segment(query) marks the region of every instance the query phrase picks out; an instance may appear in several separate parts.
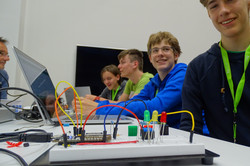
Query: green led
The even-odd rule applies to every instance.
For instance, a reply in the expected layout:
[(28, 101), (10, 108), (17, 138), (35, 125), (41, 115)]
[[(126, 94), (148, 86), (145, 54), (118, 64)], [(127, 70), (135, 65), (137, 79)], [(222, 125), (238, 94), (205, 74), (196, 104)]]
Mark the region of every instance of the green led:
[(156, 111), (153, 111), (152, 117), (152, 121), (155, 122), (159, 121), (158, 120), (158, 111), (154, 110)]
[(128, 136), (137, 136), (137, 126), (128, 126)]
[(144, 120), (145, 122), (149, 122), (150, 120), (150, 112), (147, 110), (145, 110), (144, 113)]

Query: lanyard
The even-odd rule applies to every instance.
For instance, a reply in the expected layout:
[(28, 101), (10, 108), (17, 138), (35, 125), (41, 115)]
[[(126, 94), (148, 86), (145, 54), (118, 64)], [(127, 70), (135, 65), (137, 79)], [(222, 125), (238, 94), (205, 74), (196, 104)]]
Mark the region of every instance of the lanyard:
[(246, 51), (245, 50), (244, 63), (244, 69), (243, 74), (240, 80), (236, 89), (236, 94), (234, 94), (234, 86), (233, 84), (231, 70), (228, 55), (226, 50), (222, 47), (221, 42), (219, 44), (220, 46), (223, 62), (227, 79), (231, 93), (233, 99), (234, 109), (233, 108), (234, 117), (233, 128), (234, 134), (233, 139), (234, 137), (234, 142), (236, 142), (236, 121), (237, 107), (240, 101), (242, 94), (245, 82), (245, 72), (249, 62), (250, 58), (250, 44), (248, 47)]
[(159, 89), (157, 88), (155, 92), (155, 98), (158, 93)]
[(120, 84), (114, 93), (114, 90), (112, 90), (112, 100), (113, 102), (117, 94), (119, 89), (120, 89)]

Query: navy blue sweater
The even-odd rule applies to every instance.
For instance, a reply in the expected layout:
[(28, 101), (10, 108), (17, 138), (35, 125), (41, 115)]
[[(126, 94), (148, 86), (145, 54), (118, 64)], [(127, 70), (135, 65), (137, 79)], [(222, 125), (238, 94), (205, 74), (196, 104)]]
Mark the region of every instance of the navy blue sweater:
[[(228, 141), (233, 142), (233, 121), (234, 117), (233, 112), (233, 101), (225, 74), (220, 48), (216, 42), (208, 51), (198, 56), (189, 64), (183, 86), (182, 97), (183, 105), (183, 109), (186, 109), (190, 111), (194, 114), (195, 122), (195, 132), (202, 133), (203, 120), (202, 119), (202, 109), (205, 113), (205, 118), (209, 132), (212, 137)], [(242, 96), (239, 104), (237, 108), (236, 120), (237, 126), (237, 130), (236, 137), (237, 143), (250, 146), (250, 66), (249, 64), (246, 71), (246, 80)], [(242, 75), (244, 65), (244, 52), (242, 53), (229, 53), (229, 59), (232, 72), (232, 77), (234, 85), (234, 90), (235, 90)], [(181, 129), (190, 131), (191, 127), (191, 120), (189, 115), (183, 113), (181, 120)], [(221, 93), (221, 88), (225, 88), (225, 94)]]
[[(1, 88), (5, 88), (8, 87), (8, 82), (7, 82), (9, 79), (8, 73), (3, 69), (1, 70), (0, 71), (1, 74), (0, 77)], [(0, 94), (1, 94), (0, 99), (7, 99), (7, 91), (5, 90), (6, 91), (1, 91)]]

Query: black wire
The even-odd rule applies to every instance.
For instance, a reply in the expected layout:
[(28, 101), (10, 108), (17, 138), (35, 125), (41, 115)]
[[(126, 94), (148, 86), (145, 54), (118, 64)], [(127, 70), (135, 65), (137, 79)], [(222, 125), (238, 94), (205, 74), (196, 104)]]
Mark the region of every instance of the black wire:
[(19, 155), (13, 152), (6, 149), (0, 148), (0, 152), (2, 152), (12, 157), (18, 161), (20, 165), (24, 166), (28, 166), (27, 162)]
[(48, 133), (44, 130), (40, 129), (31, 129), (27, 130), (18, 132), (2, 133), (0, 133), (0, 142), (2, 142), (14, 140), (14, 141), (18, 140), (20, 134), (24, 133), (33, 132), (37, 132)]
[(0, 138), (0, 142), (11, 141), (11, 140), (15, 141), (18, 140), (19, 136), (9, 136), (11, 137), (6, 137)]
[[(5, 106), (12, 107), (14, 106), (8, 105), (11, 103), (17, 100), (23, 96), (27, 95), (27, 93), (25, 93), (17, 95), (13, 95), (7, 92), (9, 91), (7, 89), (6, 92), (9, 96), (13, 97), (17, 97), (16, 98), (6, 103), (6, 105), (3, 105), (1, 102), (0, 104), (6, 108), (12, 113), (24, 120), (30, 122), (37, 123), (42, 121), (33, 121), (21, 116), (18, 114), (17, 114)], [(5, 78), (1, 72), (0, 73), (0, 74), (5, 81), (7, 82), (7, 86), (9, 87), (9, 83), (7, 79)], [(16, 108), (15, 106), (14, 108)]]
[(40, 107), (44, 113), (46, 117), (50, 122), (51, 124), (55, 125), (55, 122), (52, 121), (49, 114), (48, 113), (45, 107), (43, 101), (42, 103), (41, 99), (31, 92), (25, 89), (14, 87), (9, 87), (5, 88), (0, 88), (0, 91), (5, 90), (18, 90), (23, 91), (30, 94), (31, 95), (36, 99)]
[[(16, 99), (15, 99), (12, 101), (11, 101), (7, 103), (8, 106), (8, 103), (10, 103), (25, 95), (27, 95), (27, 93), (19, 94), (20, 95), (15, 95), (8, 93), (8, 89), (6, 92), (9, 96), (16, 97), (18, 98)], [(9, 88), (9, 83), (7, 79), (5, 78), (1, 72), (0, 73), (0, 74), (7, 83), (7, 84)]]
[(33, 132), (37, 132), (48, 133), (44, 130), (40, 129), (30, 129), (26, 130), (17, 132), (4, 133), (0, 133), (0, 138), (7, 136), (14, 136), (24, 133)]
[[(11, 97), (16, 97), (16, 98), (6, 103), (7, 106), (11, 106), (9, 104), (17, 100), (23, 96), (27, 95), (27, 93), (24, 93), (26, 94), (22, 94), (17, 96), (13, 96)], [(7, 94), (11, 96), (9, 93)]]
[(36, 120), (34, 121), (26, 118), (17, 113), (16, 113), (9, 108), (9, 106), (5, 105), (1, 103), (0, 102), (0, 106), (4, 106), (5, 108), (16, 116), (20, 117), (22, 119), (29, 122), (36, 123), (42, 122), (44, 120)]

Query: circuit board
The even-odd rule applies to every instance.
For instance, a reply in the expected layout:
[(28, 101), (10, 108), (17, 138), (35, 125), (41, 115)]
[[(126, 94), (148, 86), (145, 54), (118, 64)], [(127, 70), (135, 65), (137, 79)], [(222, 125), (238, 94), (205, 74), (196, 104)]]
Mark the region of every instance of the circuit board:
[(170, 135), (157, 137), (156, 139), (143, 140), (138, 137), (139, 136), (129, 137), (121, 135), (116, 139), (109, 142), (111, 144), (96, 144), (72, 145), (66, 148), (62, 145), (58, 145), (50, 150), (49, 157), (49, 162), (76, 161), (102, 160), (119, 159), (125, 159), (149, 157), (179, 156), (205, 155), (205, 149), (204, 144), (198, 143), (190, 143), (187, 138), (180, 136)]

